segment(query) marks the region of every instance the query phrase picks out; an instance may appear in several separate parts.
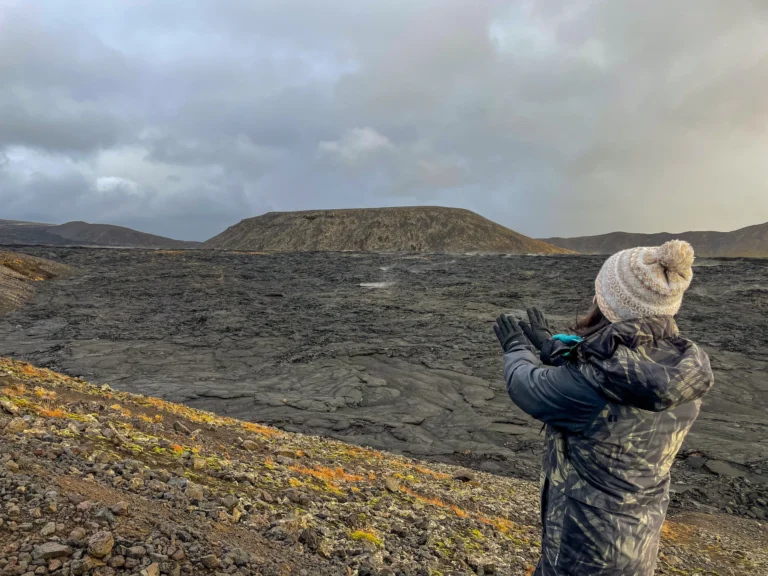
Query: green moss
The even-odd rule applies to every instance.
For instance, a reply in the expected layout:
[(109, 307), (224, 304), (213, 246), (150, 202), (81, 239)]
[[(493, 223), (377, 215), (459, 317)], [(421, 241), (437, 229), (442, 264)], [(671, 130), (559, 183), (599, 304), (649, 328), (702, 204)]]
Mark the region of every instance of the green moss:
[(371, 532), (363, 530), (358, 530), (351, 532), (350, 537), (356, 541), (367, 541), (373, 544), (378, 547), (383, 547), (384, 543), (381, 539)]
[(207, 465), (207, 469), (216, 471), (220, 471), (224, 468), (220, 460), (215, 457), (211, 456), (206, 458), (205, 459)]
[(68, 413), (68, 419), (83, 422), (92, 422), (92, 419), (87, 416), (89, 415), (82, 415), (74, 413)]

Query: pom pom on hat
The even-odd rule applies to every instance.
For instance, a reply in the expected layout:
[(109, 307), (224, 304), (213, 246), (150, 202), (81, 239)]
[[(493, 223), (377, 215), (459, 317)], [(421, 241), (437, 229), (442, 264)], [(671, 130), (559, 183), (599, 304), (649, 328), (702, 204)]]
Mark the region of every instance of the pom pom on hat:
[(692, 265), (694, 261), (694, 251), (692, 246), (687, 242), (679, 240), (672, 240), (659, 247), (657, 258), (659, 264), (667, 270), (684, 277), (692, 273)]
[(689, 243), (679, 240), (672, 240), (659, 247), (641, 247), (622, 251), (610, 257), (603, 266), (596, 280), (596, 299), (603, 314), (612, 322), (651, 316), (674, 316), (678, 311), (682, 302), (683, 294), (690, 285), (693, 275), (694, 250)]

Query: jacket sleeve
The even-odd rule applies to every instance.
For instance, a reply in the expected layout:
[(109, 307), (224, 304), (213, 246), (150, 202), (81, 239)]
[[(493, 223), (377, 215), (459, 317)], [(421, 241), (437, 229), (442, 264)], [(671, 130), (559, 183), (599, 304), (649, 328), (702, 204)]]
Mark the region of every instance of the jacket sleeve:
[(562, 366), (568, 362), (568, 355), (573, 350), (573, 346), (570, 346), (560, 341), (554, 339), (550, 339), (545, 342), (540, 352), (540, 358), (543, 364), (550, 366)]
[(542, 366), (535, 354), (526, 347), (520, 346), (505, 354), (504, 374), (508, 393), (515, 404), (521, 409), (536, 419), (549, 425), (573, 432), (583, 431), (594, 419), (607, 403), (607, 399), (579, 372), (578, 368), (570, 363), (555, 367), (551, 366)]

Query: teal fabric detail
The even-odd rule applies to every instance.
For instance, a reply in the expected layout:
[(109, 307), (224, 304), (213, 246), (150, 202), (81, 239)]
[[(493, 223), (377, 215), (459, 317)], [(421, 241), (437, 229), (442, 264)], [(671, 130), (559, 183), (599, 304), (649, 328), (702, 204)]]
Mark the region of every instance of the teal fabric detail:
[(567, 345), (575, 345), (580, 343), (584, 339), (581, 337), (576, 335), (562, 334), (557, 334), (553, 336), (553, 339), (560, 341)]

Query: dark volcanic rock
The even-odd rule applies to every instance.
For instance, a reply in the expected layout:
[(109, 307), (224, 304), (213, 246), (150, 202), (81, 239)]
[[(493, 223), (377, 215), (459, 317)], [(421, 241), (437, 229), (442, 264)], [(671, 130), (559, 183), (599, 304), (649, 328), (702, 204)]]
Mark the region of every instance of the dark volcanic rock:
[(725, 462), (716, 460), (710, 460), (706, 462), (705, 467), (711, 472), (720, 476), (733, 477), (748, 477), (747, 473)]

